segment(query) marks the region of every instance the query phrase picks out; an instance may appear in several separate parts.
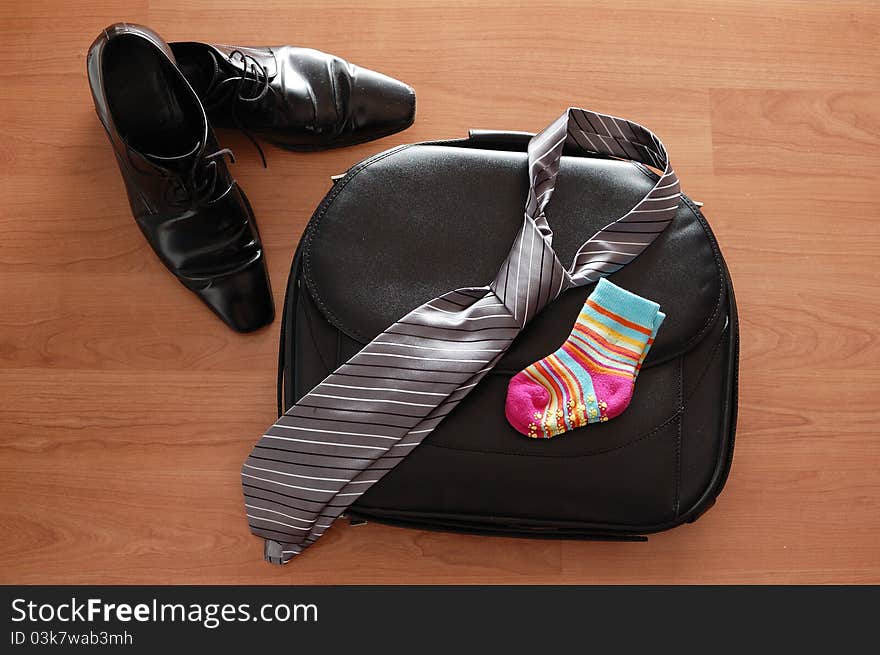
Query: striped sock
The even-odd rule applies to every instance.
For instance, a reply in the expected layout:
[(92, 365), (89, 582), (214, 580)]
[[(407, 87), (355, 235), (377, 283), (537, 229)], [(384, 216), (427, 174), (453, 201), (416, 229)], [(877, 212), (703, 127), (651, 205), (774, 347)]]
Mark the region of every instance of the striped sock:
[(535, 438), (549, 438), (577, 427), (614, 418), (625, 410), (632, 397), (635, 379), (665, 317), (658, 304), (627, 291), (602, 278), (586, 302), (569, 337), (558, 350), (526, 368), (511, 379), (506, 400), (506, 416), (513, 427), (523, 434)]

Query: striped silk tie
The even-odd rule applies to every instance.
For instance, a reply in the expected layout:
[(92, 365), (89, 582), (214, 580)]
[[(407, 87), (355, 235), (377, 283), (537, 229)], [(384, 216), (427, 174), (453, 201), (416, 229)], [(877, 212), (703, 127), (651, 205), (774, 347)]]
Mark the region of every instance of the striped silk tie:
[[(456, 289), (413, 310), (382, 333), (297, 402), (267, 430), (244, 463), (241, 473), (246, 511), (252, 533), (264, 538), (266, 560), (284, 564), (317, 540), (354, 501), (419, 445), (496, 364), (525, 325), (566, 289), (591, 283), (617, 270), (639, 255), (673, 219), (679, 203), (679, 184), (663, 145), (649, 130), (629, 121), (572, 107), (546, 129), (531, 139), (528, 148), (529, 191), (523, 224), (497, 276), (487, 286)], [(552, 232), (543, 212), (553, 193), (564, 146), (575, 151), (637, 161), (663, 173), (648, 194), (625, 215), (600, 230), (578, 250), (571, 270), (562, 267), (552, 247)]]

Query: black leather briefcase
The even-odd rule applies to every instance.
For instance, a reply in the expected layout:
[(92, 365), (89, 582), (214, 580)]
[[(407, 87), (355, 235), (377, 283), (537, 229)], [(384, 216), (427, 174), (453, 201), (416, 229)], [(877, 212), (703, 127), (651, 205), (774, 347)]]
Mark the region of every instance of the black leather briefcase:
[[(347, 514), (353, 520), (375, 520), (417, 527), (515, 535), (644, 540), (643, 535), (694, 520), (713, 504), (726, 479), (732, 458), (737, 405), (738, 327), (732, 285), (715, 237), (696, 204), (684, 196), (675, 220), (642, 255), (608, 279), (660, 304), (667, 317), (638, 379), (629, 409), (610, 422), (593, 424), (547, 440), (525, 438), (508, 425), (503, 411), (509, 377), (557, 348), (566, 337), (593, 285), (568, 291), (528, 325), (496, 367), (418, 448), (352, 505)], [(527, 185), (527, 134), (475, 131), (468, 139), (401, 146), (366, 159), (338, 178), (312, 217), (294, 258), (284, 304), (279, 363), (279, 412), (287, 408), (392, 323), (417, 306), (452, 289), (488, 284), (505, 258), (522, 221)], [(565, 156), (547, 216), (554, 233), (553, 247), (567, 266), (578, 247), (600, 228), (630, 210), (653, 186), (656, 174), (641, 165), (611, 159)]]

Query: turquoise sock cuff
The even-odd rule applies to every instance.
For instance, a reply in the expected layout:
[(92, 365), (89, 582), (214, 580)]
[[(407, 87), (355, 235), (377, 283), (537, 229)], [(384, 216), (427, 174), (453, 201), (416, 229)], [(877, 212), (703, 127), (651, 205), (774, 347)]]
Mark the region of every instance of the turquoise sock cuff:
[(654, 323), (660, 308), (659, 304), (628, 291), (612, 283), (605, 278), (601, 278), (588, 299), (627, 320), (637, 324), (649, 330), (654, 330)]
[(652, 333), (651, 338), (655, 338), (658, 330), (661, 325), (667, 316), (662, 311), (658, 311), (656, 316), (654, 320)]

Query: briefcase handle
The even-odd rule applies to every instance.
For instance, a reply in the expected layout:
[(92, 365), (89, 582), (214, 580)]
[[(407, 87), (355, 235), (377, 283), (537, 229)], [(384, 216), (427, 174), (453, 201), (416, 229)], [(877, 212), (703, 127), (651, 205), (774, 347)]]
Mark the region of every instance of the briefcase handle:
[[(527, 151), (529, 142), (535, 134), (527, 132), (479, 129), (469, 129), (468, 138), (459, 141), (444, 142), (445, 145), (456, 145), (482, 149), (497, 150), (519, 151), (523, 152)], [(609, 159), (613, 157), (599, 153), (591, 153), (587, 154), (576, 148), (567, 145), (562, 153), (568, 156), (586, 157), (602, 159)], [(632, 163), (637, 166), (642, 167), (643, 165), (637, 162)]]
[(501, 147), (508, 147), (519, 150), (526, 150), (529, 142), (535, 134), (529, 132), (477, 129), (470, 129), (468, 135), (468, 140), (474, 145), (484, 145), (493, 149)]

